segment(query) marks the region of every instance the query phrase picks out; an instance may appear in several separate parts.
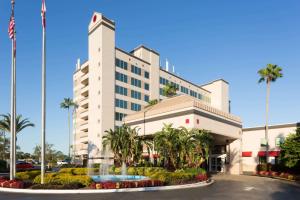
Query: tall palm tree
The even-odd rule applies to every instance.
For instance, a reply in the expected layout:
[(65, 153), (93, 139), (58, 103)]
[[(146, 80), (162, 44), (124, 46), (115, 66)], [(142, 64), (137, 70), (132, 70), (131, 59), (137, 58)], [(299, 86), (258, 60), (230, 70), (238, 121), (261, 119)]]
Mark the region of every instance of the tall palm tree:
[(69, 142), (68, 155), (70, 159), (70, 151), (71, 145), (70, 147), (71, 134), (70, 119), (70, 109), (75, 108), (77, 107), (76, 103), (70, 98), (64, 98), (63, 102), (60, 103), (60, 107), (63, 109), (67, 109), (68, 111), (68, 124), (69, 138)]
[(258, 81), (259, 83), (264, 82), (266, 82), (267, 86), (266, 103), (266, 120), (265, 131), (266, 149), (266, 161), (268, 164), (268, 159), (269, 155), (268, 152), (269, 148), (268, 139), (268, 129), (269, 111), (269, 105), (270, 87), (271, 83), (276, 81), (279, 78), (283, 77), (282, 70), (282, 68), (276, 65), (272, 64), (267, 64), (267, 66), (266, 67), (259, 70), (258, 73), (260, 77), (259, 81)]
[[(24, 129), (28, 127), (32, 127), (36, 126), (34, 124), (30, 122), (28, 118), (21, 118), (24, 116), (20, 115), (17, 115), (16, 120), (16, 133), (19, 133)], [(4, 119), (0, 120), (0, 130), (11, 133), (10, 132), (11, 116), (10, 114), (5, 114), (0, 116)]]
[(163, 91), (163, 95), (167, 97), (171, 97), (176, 95), (178, 89), (175, 84), (172, 84), (168, 83), (164, 86)]

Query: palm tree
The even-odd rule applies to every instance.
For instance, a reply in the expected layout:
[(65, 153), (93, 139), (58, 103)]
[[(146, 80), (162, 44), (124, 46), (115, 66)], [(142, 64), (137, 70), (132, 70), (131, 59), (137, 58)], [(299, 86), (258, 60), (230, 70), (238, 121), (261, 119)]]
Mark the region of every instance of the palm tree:
[(75, 102), (72, 102), (74, 101), (70, 98), (64, 98), (63, 102), (60, 103), (60, 107), (63, 109), (67, 109), (68, 111), (68, 124), (69, 138), (69, 142), (68, 155), (70, 159), (70, 145), (71, 135), (70, 120), (70, 109), (72, 108), (76, 108), (77, 106)]
[(172, 128), (172, 124), (164, 124), (164, 126), (161, 131), (157, 132), (154, 137), (154, 141), (155, 147), (159, 154), (160, 154), (164, 161), (164, 166), (167, 162), (169, 168), (175, 168), (175, 170), (178, 166), (178, 159), (180, 158), (180, 154), (182, 151), (182, 146), (181, 140), (180, 133), (179, 129)]
[(266, 67), (259, 70), (258, 73), (260, 77), (259, 81), (258, 81), (259, 83), (264, 82), (266, 82), (267, 86), (266, 103), (266, 120), (265, 131), (266, 149), (266, 161), (268, 164), (268, 156), (269, 158), (268, 151), (268, 147), (269, 149), (268, 142), (268, 126), (269, 104), (270, 88), (270, 84), (283, 76), (282, 72), (282, 68), (276, 65), (272, 64), (267, 64), (267, 66)]
[[(0, 121), (0, 131), (4, 132), (3, 133), (4, 140), (3, 144), (3, 148), (4, 150), (8, 148), (7, 146), (8, 141), (6, 139), (5, 134), (6, 132), (10, 133), (11, 115), (9, 114), (0, 115), (0, 117), (4, 118), (1, 120)], [(24, 129), (28, 127), (32, 127), (36, 126), (34, 124), (30, 122), (28, 118), (22, 119), (22, 115), (17, 115), (16, 120), (16, 133), (19, 133)], [(17, 136), (16, 139), (17, 141)], [(4, 156), (5, 158), (5, 155)]]
[[(28, 120), (30, 119), (26, 118), (22, 119), (22, 115), (17, 115), (16, 120), (16, 133), (19, 133), (24, 129), (28, 127), (34, 127), (35, 125)], [(0, 130), (7, 132), (10, 132), (11, 116), (10, 114), (5, 114), (0, 116), (4, 119), (0, 120)]]
[(167, 97), (171, 97), (176, 95), (178, 89), (175, 84), (172, 84), (168, 83), (164, 86), (163, 91), (163, 95)]
[(106, 131), (106, 135), (102, 137), (103, 139), (102, 144), (105, 149), (108, 145), (110, 149), (114, 154), (114, 158), (118, 163), (123, 165), (123, 164), (127, 163), (131, 160), (134, 162), (138, 163), (141, 159), (143, 154), (143, 149), (144, 145), (147, 149), (149, 155), (150, 154), (150, 150), (152, 147), (152, 142), (148, 139), (143, 136), (139, 136), (138, 133), (139, 129), (137, 127), (133, 128), (130, 127), (125, 124), (124, 123), (121, 127), (117, 127), (115, 131), (111, 129)]
[(147, 106), (144, 107), (149, 107), (157, 104), (159, 101), (158, 99), (154, 99), (149, 101)]

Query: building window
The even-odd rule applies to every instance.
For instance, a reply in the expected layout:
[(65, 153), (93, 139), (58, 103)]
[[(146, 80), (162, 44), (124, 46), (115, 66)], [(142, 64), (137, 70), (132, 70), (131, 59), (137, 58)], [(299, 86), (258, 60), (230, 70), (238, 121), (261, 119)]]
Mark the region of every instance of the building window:
[(169, 83), (169, 81), (167, 79), (160, 77), (160, 84), (165, 85)]
[(189, 93), (189, 89), (183, 86), (181, 86), (180, 91), (183, 93), (188, 94)]
[(172, 82), (171, 81), (171, 85), (174, 86), (175, 86), (176, 89), (179, 90), (179, 84)]
[(199, 124), (199, 119), (198, 120), (197, 118), (196, 123)]
[(127, 83), (128, 82), (128, 78), (127, 75), (117, 72), (116, 71), (115, 77), (116, 75), (116, 80), (118, 80), (122, 82)]
[(127, 70), (128, 66), (127, 62), (124, 61), (119, 59), (116, 59), (115, 63), (116, 61), (116, 66), (125, 70)]
[(167, 79), (160, 77), (160, 84), (165, 85), (169, 83), (169, 81)]
[(126, 88), (116, 85), (115, 89), (117, 94), (121, 94), (122, 95), (127, 96), (128, 92), (127, 88)]
[(138, 67), (134, 65), (131, 65), (131, 72), (137, 74), (137, 75), (141, 75), (141, 68)]
[(199, 93), (198, 94), (198, 99), (203, 99), (203, 95)]
[(281, 144), (284, 143), (284, 138), (280, 137), (276, 137), (278, 138), (275, 138), (275, 145), (276, 147), (280, 147)]
[(149, 96), (148, 95), (144, 95), (144, 100), (145, 102), (149, 102)]
[(144, 73), (144, 77), (148, 79), (149, 79), (150, 75), (149, 76), (149, 72), (145, 71)]
[(141, 100), (141, 93), (133, 90), (131, 90), (131, 97), (137, 99)]
[(266, 147), (267, 145), (267, 140), (265, 138), (261, 138), (260, 142), (261, 140), (261, 147)]
[(186, 119), (185, 122), (187, 124), (189, 124), (189, 119)]
[(147, 83), (144, 84), (144, 89), (149, 91), (149, 84)]
[(190, 90), (190, 96), (192, 96), (196, 98), (197, 98), (197, 94), (198, 96), (197, 92), (196, 92), (192, 90)]
[(141, 80), (135, 79), (136, 78), (131, 78), (131, 85), (141, 88)]
[(118, 99), (116, 99), (115, 104), (115, 106), (120, 108), (127, 109), (127, 101), (122, 100)]
[(159, 91), (160, 95), (164, 96), (163, 89), (164, 88), (160, 88)]
[(117, 112), (115, 114), (115, 120), (118, 121), (122, 121), (125, 116), (126, 118), (126, 114)]
[(131, 103), (131, 110), (136, 111), (140, 111), (141, 109), (141, 105), (135, 103)]

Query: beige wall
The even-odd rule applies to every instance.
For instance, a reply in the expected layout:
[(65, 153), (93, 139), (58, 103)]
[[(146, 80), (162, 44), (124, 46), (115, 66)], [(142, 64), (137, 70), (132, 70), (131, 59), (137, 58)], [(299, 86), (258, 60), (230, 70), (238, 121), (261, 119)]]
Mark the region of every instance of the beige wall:
[(221, 110), (228, 113), (229, 111), (229, 84), (223, 80), (221, 79), (222, 80), (217, 80), (210, 83), (202, 86), (205, 89), (211, 92), (211, 106), (212, 106)]
[[(255, 171), (259, 160), (259, 157), (257, 156), (259, 151), (265, 151), (265, 147), (261, 147), (261, 139), (265, 138), (265, 131), (264, 127), (259, 127), (255, 128), (251, 128), (247, 129), (247, 128), (243, 130), (242, 143), (242, 151), (247, 152), (252, 152), (252, 157), (244, 157), (242, 158), (243, 166), (243, 171)], [(297, 124), (291, 124), (287, 125), (271, 126), (270, 125), (268, 133), (269, 137), (269, 150), (272, 151), (280, 151), (280, 148), (275, 146), (275, 141), (277, 137), (279, 137), (286, 138), (290, 133), (294, 133), (296, 129)], [(275, 162), (275, 158), (271, 156), (269, 162), (273, 163)]]
[[(108, 21), (104, 19), (102, 15), (98, 13), (93, 14), (97, 17), (96, 23), (92, 20), (89, 29), (89, 95), (89, 111), (88, 130), (89, 158), (98, 158), (101, 156), (102, 146), (102, 137), (105, 130), (113, 129), (115, 124), (114, 121), (114, 104), (115, 96), (114, 87), (107, 87), (107, 85), (114, 85), (115, 79), (115, 38), (114, 25)], [(97, 163), (99, 160), (95, 160)]]

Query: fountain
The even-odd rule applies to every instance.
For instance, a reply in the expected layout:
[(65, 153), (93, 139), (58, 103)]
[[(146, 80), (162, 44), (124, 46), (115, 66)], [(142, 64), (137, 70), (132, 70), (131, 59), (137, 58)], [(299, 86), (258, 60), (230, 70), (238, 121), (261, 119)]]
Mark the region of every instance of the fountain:
[[(144, 180), (148, 179), (147, 177), (143, 176), (131, 175), (127, 175), (127, 169), (126, 164), (124, 161), (122, 164), (121, 171), (121, 175), (109, 174), (109, 169), (112, 164), (110, 157), (110, 152), (105, 148), (102, 153), (102, 158), (99, 169), (99, 175), (95, 175), (95, 173), (88, 173), (89, 176), (96, 182), (103, 182), (110, 181), (114, 182), (125, 181), (133, 181)], [(89, 167), (92, 165), (88, 164), (88, 168)], [(88, 172), (90, 171), (89, 169)]]

